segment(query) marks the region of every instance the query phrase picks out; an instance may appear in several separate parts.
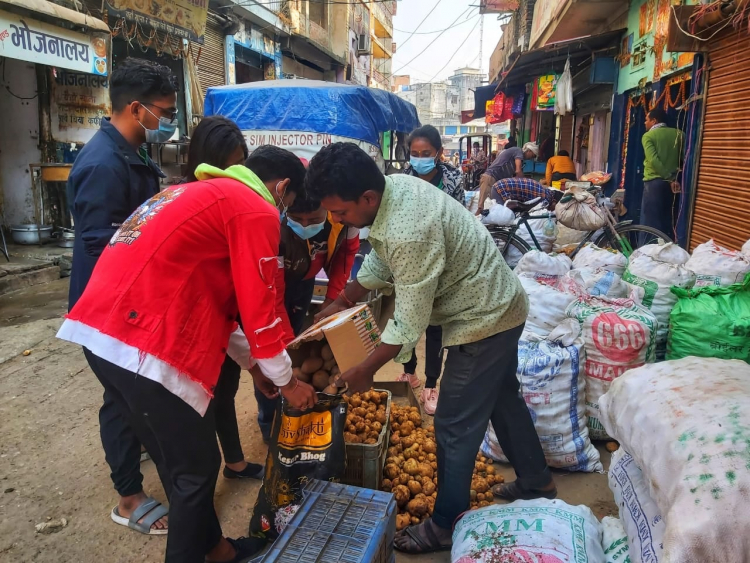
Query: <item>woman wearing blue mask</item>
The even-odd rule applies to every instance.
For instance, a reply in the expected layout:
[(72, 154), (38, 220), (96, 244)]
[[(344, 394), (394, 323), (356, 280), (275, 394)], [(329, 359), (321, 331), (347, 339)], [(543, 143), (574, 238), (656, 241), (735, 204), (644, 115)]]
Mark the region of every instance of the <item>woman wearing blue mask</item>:
[(405, 173), (425, 180), (455, 199), (464, 205), (464, 198), (463, 177), (460, 171), (442, 159), (443, 150), (441, 136), (437, 129), (429, 124), (412, 131), (409, 137), (408, 144), (410, 155), (410, 166), (406, 169)]
[[(462, 173), (442, 159), (443, 150), (441, 136), (437, 129), (429, 124), (412, 131), (409, 138), (410, 164), (405, 173), (425, 180), (455, 199), (464, 205), (465, 203)], [(440, 376), (443, 361), (442, 346), (442, 327), (430, 325), (426, 331), (425, 386), (420, 395), (426, 414), (434, 415), (438, 401), (437, 382)], [(410, 361), (404, 364), (404, 373), (397, 377), (397, 381), (408, 381), (413, 388), (420, 387), (420, 378), (416, 375), (417, 359), (416, 352), (413, 352)]]

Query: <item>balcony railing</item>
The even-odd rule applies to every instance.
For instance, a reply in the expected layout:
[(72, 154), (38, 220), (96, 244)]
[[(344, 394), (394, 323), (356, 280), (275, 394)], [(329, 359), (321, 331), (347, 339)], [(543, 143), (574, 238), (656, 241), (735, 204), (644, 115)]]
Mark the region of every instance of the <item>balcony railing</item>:
[(301, 35), (303, 35), (322, 47), (330, 51), (332, 50), (332, 45), (330, 36), (326, 29), (317, 23), (311, 20), (303, 13), (299, 12), (299, 25), (296, 31)]
[(383, 29), (389, 37), (393, 36), (392, 8), (389, 2), (374, 2), (370, 3), (371, 9), (376, 21)]

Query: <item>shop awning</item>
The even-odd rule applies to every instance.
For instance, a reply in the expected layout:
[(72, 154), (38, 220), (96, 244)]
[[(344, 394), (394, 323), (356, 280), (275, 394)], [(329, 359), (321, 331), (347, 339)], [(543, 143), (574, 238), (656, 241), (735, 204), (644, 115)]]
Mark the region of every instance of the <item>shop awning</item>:
[(47, 0), (0, 0), (0, 10), (5, 6), (13, 6), (41, 14), (54, 19), (67, 21), (78, 26), (85, 27), (94, 30), (110, 33), (110, 29), (105, 22), (101, 20), (65, 7), (57, 5)]
[(609, 49), (619, 49), (620, 38), (626, 30), (620, 29), (601, 34), (575, 38), (546, 45), (546, 46), (516, 54), (510, 61), (505, 71), (500, 73), (501, 77), (497, 85), (497, 90), (503, 90), (531, 82), (535, 77), (552, 73), (562, 73), (568, 56), (571, 60), (571, 72), (574, 76), (581, 66), (591, 61), (594, 53)]

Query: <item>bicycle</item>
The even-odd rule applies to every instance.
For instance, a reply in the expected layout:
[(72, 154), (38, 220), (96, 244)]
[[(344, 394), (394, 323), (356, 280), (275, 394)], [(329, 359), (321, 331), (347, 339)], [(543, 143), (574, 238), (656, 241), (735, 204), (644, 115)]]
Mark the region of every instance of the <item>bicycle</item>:
[[(589, 231), (583, 239), (569, 255), (572, 260), (580, 250), (595, 237), (594, 244), (601, 248), (610, 248), (620, 251), (628, 258), (636, 249), (648, 244), (674, 242), (668, 235), (652, 227), (634, 224), (631, 220), (618, 222), (612, 214), (600, 186), (592, 186), (587, 189), (596, 197), (597, 204), (603, 211), (606, 222), (603, 228), (595, 231)], [(516, 213), (517, 219), (513, 225), (505, 226), (486, 225), (496, 245), (506, 260), (508, 251), (512, 246), (522, 255), (533, 249), (524, 239), (516, 235), (521, 226), (525, 226), (537, 250), (542, 249), (529, 223), (529, 220), (555, 218), (554, 212), (546, 212), (541, 215), (531, 215), (530, 213), (543, 199), (539, 197), (526, 202), (509, 201), (505, 204)]]

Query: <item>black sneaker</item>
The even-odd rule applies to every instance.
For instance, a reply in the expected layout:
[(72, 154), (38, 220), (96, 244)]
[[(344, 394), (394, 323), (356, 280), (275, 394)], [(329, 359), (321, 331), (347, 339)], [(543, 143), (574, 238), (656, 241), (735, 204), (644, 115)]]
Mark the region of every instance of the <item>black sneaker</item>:
[(246, 468), (241, 471), (235, 471), (225, 466), (223, 470), (223, 476), (228, 479), (255, 479), (262, 480), (264, 475), (264, 466), (257, 464), (248, 462)]
[(268, 540), (261, 538), (252, 538), (241, 537), (236, 539), (226, 538), (228, 542), (232, 545), (236, 552), (235, 557), (226, 563), (247, 563), (249, 559), (261, 551), (265, 546)]

